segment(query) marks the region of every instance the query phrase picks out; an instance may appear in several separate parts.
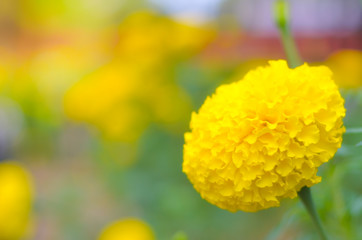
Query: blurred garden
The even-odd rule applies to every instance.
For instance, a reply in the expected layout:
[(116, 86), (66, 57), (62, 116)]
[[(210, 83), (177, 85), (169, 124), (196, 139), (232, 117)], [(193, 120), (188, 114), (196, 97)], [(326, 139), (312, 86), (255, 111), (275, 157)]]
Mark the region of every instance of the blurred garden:
[[(188, 240), (257, 240), (318, 239), (318, 233), (298, 198), (281, 200), (281, 206), (252, 213), (240, 211), (230, 212), (206, 202), (193, 187), (183, 169), (185, 133), (190, 131), (191, 114), (198, 111), (206, 99), (212, 95), (218, 86), (235, 82), (243, 78), (248, 71), (268, 64), (270, 60), (287, 59), (273, 15), (273, 1), (263, 0), (105, 0), (0, 0), (0, 240), (86, 240), (90, 239), (113, 240)], [(317, 170), (323, 180), (311, 188), (318, 213), (330, 240), (362, 240), (362, 2), (358, 0), (290, 0), (290, 27), (302, 60), (312, 66), (325, 65), (333, 71), (333, 78), (344, 100), (346, 114), (343, 120), (346, 131), (343, 135), (343, 142), (334, 157)]]

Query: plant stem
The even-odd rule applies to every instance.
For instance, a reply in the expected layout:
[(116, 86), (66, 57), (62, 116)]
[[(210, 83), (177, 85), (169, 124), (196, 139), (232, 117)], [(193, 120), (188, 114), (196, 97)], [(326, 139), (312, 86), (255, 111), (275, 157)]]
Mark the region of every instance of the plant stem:
[[(276, 24), (280, 32), (281, 37), (283, 45), (287, 58), (289, 66), (293, 68), (300, 66), (303, 63), (300, 57), (293, 38), (291, 33), (289, 21), (289, 8), (288, 4), (286, 0), (276, 0), (274, 4), (274, 16)], [(327, 240), (327, 235), (323, 229), (322, 225), (315, 208), (312, 198), (310, 189), (308, 187), (304, 187), (297, 193), (306, 208), (315, 225), (322, 240)]]
[(295, 44), (295, 42), (292, 36), (290, 28), (289, 19), (289, 7), (287, 1), (283, 0), (276, 0), (274, 6), (274, 17), (275, 21), (280, 33), (283, 45), (285, 51), (289, 66), (292, 68), (294, 68), (302, 64), (302, 62)]
[(327, 240), (327, 236), (323, 228), (319, 217), (317, 213), (313, 202), (311, 193), (310, 188), (306, 187), (303, 187), (298, 193), (298, 195), (308, 212), (314, 223), (317, 228), (319, 234), (321, 239), (323, 240)]

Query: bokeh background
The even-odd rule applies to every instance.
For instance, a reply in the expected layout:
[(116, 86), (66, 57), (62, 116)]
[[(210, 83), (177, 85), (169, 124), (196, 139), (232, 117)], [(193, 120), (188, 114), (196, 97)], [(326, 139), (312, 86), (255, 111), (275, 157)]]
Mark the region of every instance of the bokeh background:
[[(218, 85), (238, 80), (249, 70), (266, 64), (268, 60), (286, 58), (273, 19), (273, 1), (265, 0), (60, 0), (0, 0), (0, 239), (72, 240), (97, 239), (105, 227), (119, 219), (138, 218), (149, 225), (157, 239), (207, 239), (211, 240), (254, 239), (317, 239), (315, 229), (299, 200), (285, 200), (281, 207), (254, 213), (230, 213), (203, 201), (182, 172), (183, 133), (187, 131), (191, 112), (197, 110)], [(358, 0), (314, 0), (302, 1), (290, 0), (291, 27), (303, 60), (312, 64), (326, 64), (333, 70), (347, 109), (345, 124), (347, 129), (342, 147), (330, 162), (321, 167), (319, 174), (324, 180), (312, 188), (317, 208), (331, 239), (362, 239), (362, 132), (362, 2)]]

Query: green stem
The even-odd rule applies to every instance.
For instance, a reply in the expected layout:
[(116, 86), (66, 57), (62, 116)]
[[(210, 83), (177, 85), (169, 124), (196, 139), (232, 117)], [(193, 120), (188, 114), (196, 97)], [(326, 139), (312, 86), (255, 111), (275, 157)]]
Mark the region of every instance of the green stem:
[(276, 24), (280, 32), (281, 37), (283, 45), (285, 51), (289, 66), (292, 68), (302, 65), (302, 61), (298, 53), (298, 51), (296, 47), (295, 42), (292, 36), (289, 23), (289, 7), (287, 1), (283, 0), (276, 0), (274, 6), (274, 16)]
[[(303, 63), (300, 57), (294, 40), (291, 33), (289, 22), (289, 8), (288, 4), (286, 0), (276, 0), (274, 6), (274, 15), (276, 24), (280, 32), (281, 37), (283, 45), (287, 58), (289, 66), (293, 68), (300, 66)], [(311, 192), (308, 187), (303, 187), (298, 194), (303, 203), (312, 219), (315, 225), (322, 240), (327, 240), (327, 236), (324, 231), (321, 222), (319, 218), (312, 200)]]
[(306, 187), (303, 187), (298, 193), (298, 195), (306, 208), (315, 225), (316, 226), (321, 239), (323, 240), (327, 240), (327, 236), (323, 228), (319, 217), (317, 213), (313, 202), (311, 193), (310, 188)]

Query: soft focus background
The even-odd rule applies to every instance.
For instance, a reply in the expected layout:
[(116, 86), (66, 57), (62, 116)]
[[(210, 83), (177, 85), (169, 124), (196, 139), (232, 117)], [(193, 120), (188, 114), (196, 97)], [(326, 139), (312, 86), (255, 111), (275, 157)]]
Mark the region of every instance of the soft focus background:
[[(153, 231), (156, 239), (184, 239), (185, 234), (190, 240), (261, 239), (316, 239), (315, 228), (298, 200), (285, 200), (281, 207), (254, 213), (230, 213), (203, 201), (182, 172), (183, 133), (187, 130), (191, 112), (197, 110), (218, 85), (238, 80), (250, 69), (266, 64), (268, 60), (286, 58), (274, 23), (272, 1), (266, 0), (72, 0), (0, 0), (0, 239), (72, 240), (97, 239), (106, 226), (118, 220), (134, 218), (144, 221)], [(312, 188), (316, 204), (331, 239), (362, 239), (362, 132), (362, 2), (358, 0), (315, 0), (301, 1), (291, 0), (291, 26), (303, 59), (311, 64), (326, 64), (334, 70), (336, 80), (346, 101), (347, 115), (345, 119), (346, 129), (343, 145), (334, 158), (319, 170), (324, 181)]]

